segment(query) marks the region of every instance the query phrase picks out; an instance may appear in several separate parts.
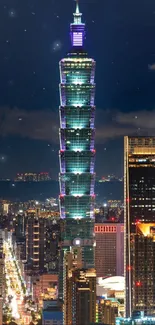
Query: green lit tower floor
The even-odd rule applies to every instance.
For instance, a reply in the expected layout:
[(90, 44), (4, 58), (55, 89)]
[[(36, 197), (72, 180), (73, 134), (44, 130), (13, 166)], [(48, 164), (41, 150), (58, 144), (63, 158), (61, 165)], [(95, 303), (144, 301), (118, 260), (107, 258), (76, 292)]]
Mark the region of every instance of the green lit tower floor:
[(69, 250), (74, 247), (81, 247), (82, 251), (82, 262), (84, 268), (90, 268), (94, 267), (94, 201), (95, 197), (94, 192), (95, 175), (94, 170), (95, 151), (94, 146), (94, 141), (95, 133), (94, 126), (95, 108), (94, 104), (95, 90), (94, 76), (95, 74), (95, 61), (87, 56), (87, 54), (84, 50), (83, 45), (85, 34), (85, 25), (81, 21), (81, 14), (77, 3), (74, 15), (74, 21), (70, 26), (71, 41), (72, 45), (71, 50), (66, 57), (60, 61), (60, 106), (59, 110), (60, 114), (60, 201), (60, 214), (63, 221), (62, 234), (62, 245), (64, 250)]

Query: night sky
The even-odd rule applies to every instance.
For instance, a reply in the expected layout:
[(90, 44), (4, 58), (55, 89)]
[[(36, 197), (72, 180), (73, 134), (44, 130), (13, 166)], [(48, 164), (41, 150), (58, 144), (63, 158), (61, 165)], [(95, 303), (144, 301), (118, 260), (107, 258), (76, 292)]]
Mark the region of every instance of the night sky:
[[(56, 178), (59, 170), (58, 151), (59, 147), (58, 136), (59, 115), (58, 111), (59, 103), (59, 60), (64, 57), (70, 48), (69, 25), (73, 20), (72, 14), (75, 8), (75, 0), (0, 0), (0, 7), (0, 177), (13, 177), (17, 172), (36, 171), (50, 171), (53, 178)], [(114, 173), (120, 176), (123, 171), (123, 135), (137, 134), (142, 135), (155, 135), (155, 0), (80, 0), (80, 9), (83, 14), (83, 22), (86, 22), (86, 28), (87, 32), (85, 46), (90, 56), (97, 60), (96, 71), (96, 147), (97, 151), (96, 170), (98, 176)]]

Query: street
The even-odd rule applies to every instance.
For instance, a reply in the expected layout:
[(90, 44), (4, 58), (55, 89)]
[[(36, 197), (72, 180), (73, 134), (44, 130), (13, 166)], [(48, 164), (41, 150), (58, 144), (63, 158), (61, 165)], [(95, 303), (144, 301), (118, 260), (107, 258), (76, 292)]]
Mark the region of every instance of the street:
[(4, 265), (5, 269), (6, 284), (5, 282), (6, 290), (6, 305), (9, 309), (11, 313), (11, 317), (15, 319), (16, 322), (20, 325), (24, 324), (25, 313), (24, 302), (24, 297), (26, 294), (26, 288), (18, 264), (18, 262), (14, 256), (10, 242), (5, 240), (4, 243), (3, 247), (5, 259)]

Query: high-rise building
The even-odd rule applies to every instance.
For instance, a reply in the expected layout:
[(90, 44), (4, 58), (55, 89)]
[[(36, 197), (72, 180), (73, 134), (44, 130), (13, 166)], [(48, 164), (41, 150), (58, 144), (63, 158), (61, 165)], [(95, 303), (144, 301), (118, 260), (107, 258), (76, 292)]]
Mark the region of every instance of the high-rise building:
[(14, 230), (16, 238), (16, 241), (19, 241), (24, 238), (25, 234), (25, 218), (24, 214), (17, 214), (19, 215), (15, 216), (14, 225)]
[[(126, 308), (126, 315), (131, 316), (132, 311), (133, 311), (141, 306), (140, 310), (144, 311), (146, 315), (150, 312), (149, 303), (152, 304), (152, 290), (149, 295), (147, 287), (149, 289), (153, 278), (154, 266), (152, 266), (153, 260), (149, 257), (153, 255), (153, 241), (150, 235), (145, 238), (143, 232), (137, 235), (137, 224), (155, 223), (155, 137), (125, 137), (124, 152), (124, 169), (125, 173), (124, 178), (124, 198), (125, 196), (124, 204), (125, 238), (125, 267), (126, 289), (126, 298), (125, 302)], [(150, 250), (150, 256), (147, 253), (148, 246)], [(137, 297), (139, 301), (137, 306)], [(142, 262), (141, 257), (145, 260)], [(138, 273), (137, 272), (137, 267), (139, 268)]]
[(133, 309), (138, 311), (139, 310), (143, 310), (145, 315), (155, 315), (155, 289), (154, 291), (155, 276), (155, 223), (137, 223), (136, 230), (136, 234), (132, 235), (131, 246), (133, 253), (133, 264), (132, 268), (133, 278), (133, 289), (132, 293), (133, 297)]
[(118, 317), (118, 309), (119, 303), (117, 299), (113, 298), (108, 298), (106, 299), (101, 299), (97, 301), (98, 316), (96, 320), (100, 322), (102, 321), (105, 323), (103, 324), (111, 325), (115, 325), (115, 318)]
[[(34, 273), (34, 271), (42, 273), (43, 272), (54, 273), (54, 274), (58, 273), (59, 252), (60, 230), (60, 220), (55, 219), (47, 213), (42, 213), (39, 208), (34, 210), (30, 209), (31, 210), (27, 210), (27, 217), (25, 218), (26, 230), (26, 250), (27, 270)], [(16, 238), (17, 245), (22, 247), (23, 241), (19, 241), (17, 237)]]
[(60, 232), (60, 220), (53, 219), (51, 218), (47, 218), (46, 223), (46, 261), (47, 269), (48, 273), (58, 273), (59, 255), (59, 250)]
[(95, 239), (96, 243), (95, 250), (95, 263), (96, 273), (97, 277), (118, 276), (123, 276), (124, 274), (124, 224), (118, 223), (95, 223), (94, 232), (95, 230)]
[[(63, 294), (64, 314), (64, 325), (70, 324), (71, 323), (72, 325), (72, 307), (73, 303), (72, 299), (70, 278), (72, 278), (72, 271), (79, 270), (81, 269), (82, 265), (82, 259), (81, 250), (78, 246), (76, 253), (74, 250), (70, 252), (65, 252), (63, 260), (63, 266), (62, 270), (63, 274)], [(60, 296), (61, 292), (59, 292), (59, 297)], [(61, 279), (62, 278), (59, 278), (59, 282)], [(59, 289), (61, 288), (60, 283), (59, 284), (60, 288)]]
[(34, 272), (43, 272), (45, 267), (45, 258), (46, 232), (46, 226), (45, 219), (41, 218), (39, 218), (38, 214), (37, 216), (35, 211), (29, 213), (27, 218), (26, 233), (26, 252), (27, 266), (27, 270)]
[[(68, 261), (66, 265), (65, 284), (66, 284), (65, 291), (64, 317), (64, 324), (66, 325), (70, 324), (75, 325), (87, 325), (96, 320), (96, 273), (95, 269), (80, 269), (74, 267), (74, 262), (77, 263), (72, 259), (72, 255), (70, 252), (67, 257)], [(79, 256), (76, 261), (80, 262)], [(70, 264), (70, 263), (72, 263), (72, 269)]]
[[(62, 249), (60, 253), (60, 257), (59, 298), (63, 299), (65, 313), (64, 324), (83, 325), (95, 321), (96, 289), (96, 273), (94, 269), (95, 260), (94, 259), (94, 199), (95, 201), (94, 188), (95, 179), (94, 166), (95, 155), (94, 142), (95, 133), (94, 126), (95, 108), (94, 104), (95, 90), (95, 85), (94, 81), (95, 73), (95, 61), (88, 57), (87, 53), (84, 48), (85, 26), (81, 19), (82, 15), (79, 10), (78, 0), (76, 2), (76, 11), (74, 14), (74, 22), (70, 25), (71, 45), (71, 49), (66, 57), (60, 61), (60, 106), (59, 110), (60, 116), (60, 174), (59, 178), (60, 182), (60, 206), (61, 228), (61, 239)], [(74, 260), (74, 265), (66, 265), (66, 259), (71, 252)]]
[(83, 267), (88, 268), (94, 267), (94, 238), (93, 234), (94, 228), (94, 184), (95, 180), (94, 165), (95, 154), (94, 143), (95, 132), (94, 127), (95, 105), (94, 107), (95, 87), (94, 79), (95, 71), (95, 61), (88, 57), (87, 53), (84, 49), (85, 25), (81, 20), (82, 15), (79, 10), (78, 1), (76, 4), (76, 11), (74, 14), (74, 22), (70, 25), (71, 45), (71, 49), (66, 58), (60, 60), (60, 193), (60, 209), (61, 217), (64, 221), (64, 226), (62, 234), (62, 242), (65, 249), (70, 250), (71, 246), (82, 246)]

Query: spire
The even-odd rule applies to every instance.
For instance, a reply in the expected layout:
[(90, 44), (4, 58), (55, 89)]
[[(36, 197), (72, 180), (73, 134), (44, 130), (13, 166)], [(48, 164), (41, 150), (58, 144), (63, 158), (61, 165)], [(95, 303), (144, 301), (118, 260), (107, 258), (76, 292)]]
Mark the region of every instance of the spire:
[(79, 0), (76, 0), (76, 10), (74, 14), (73, 13), (74, 17), (74, 24), (81, 24), (81, 18), (82, 14), (80, 13), (79, 6)]
[(76, 0), (76, 9), (74, 13), (73, 12), (74, 19), (73, 23), (70, 24), (71, 38), (72, 45), (73, 47), (77, 47), (79, 48), (83, 47), (83, 43), (85, 34), (85, 25), (81, 20), (82, 13), (80, 13), (79, 6), (79, 0)]
[(79, 14), (80, 13), (79, 8), (79, 2), (80, 1), (76, 0), (76, 14)]

